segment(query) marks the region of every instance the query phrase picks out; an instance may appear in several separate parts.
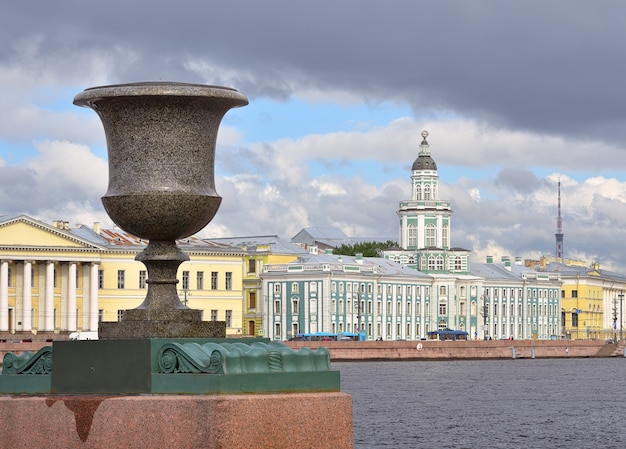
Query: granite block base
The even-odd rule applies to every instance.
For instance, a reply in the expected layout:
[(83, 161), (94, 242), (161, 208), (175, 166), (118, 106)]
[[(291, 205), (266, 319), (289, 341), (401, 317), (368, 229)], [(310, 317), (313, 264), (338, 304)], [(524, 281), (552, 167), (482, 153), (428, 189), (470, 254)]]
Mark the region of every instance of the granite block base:
[[(99, 322), (99, 339), (103, 340), (116, 339), (161, 338), (224, 338), (226, 335), (226, 327), (225, 322), (215, 321), (199, 321), (168, 319), (157, 320), (155, 319), (132, 319), (116, 322)], [(126, 314), (131, 311), (125, 311)]]
[(93, 449), (97, 448), (118, 449), (156, 449), (259, 448), (290, 449), (325, 448), (344, 449), (353, 448), (352, 399), (344, 392), (325, 393), (184, 396), (180, 395), (155, 396), (147, 395), (134, 396), (60, 395), (25, 396), (0, 396), (0, 433), (3, 447), (23, 447), (57, 449)]

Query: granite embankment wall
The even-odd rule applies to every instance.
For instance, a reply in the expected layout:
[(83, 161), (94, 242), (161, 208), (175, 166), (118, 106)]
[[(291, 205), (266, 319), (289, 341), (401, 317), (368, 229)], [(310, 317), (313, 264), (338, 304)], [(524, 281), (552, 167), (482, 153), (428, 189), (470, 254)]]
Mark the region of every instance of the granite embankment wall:
[(532, 341), (528, 340), (456, 341), (444, 341), (429, 340), (425, 341), (376, 341), (354, 342), (308, 342), (300, 341), (286, 342), (293, 349), (308, 347), (314, 349), (322, 346), (328, 348), (332, 361), (385, 360), (428, 360), (479, 359), (530, 358), (547, 358), (570, 357), (623, 357), (626, 344), (626, 340), (621, 340), (618, 345), (596, 340), (569, 340)]

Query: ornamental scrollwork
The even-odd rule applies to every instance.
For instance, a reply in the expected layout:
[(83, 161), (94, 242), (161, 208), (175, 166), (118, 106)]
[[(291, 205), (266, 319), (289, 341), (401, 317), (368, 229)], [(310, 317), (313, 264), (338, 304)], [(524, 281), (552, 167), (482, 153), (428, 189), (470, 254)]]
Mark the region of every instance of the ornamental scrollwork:
[(48, 375), (52, 373), (52, 346), (46, 346), (35, 353), (27, 351), (19, 355), (12, 353), (6, 353), (3, 359), (3, 367), (2, 374), (15, 374), (38, 375)]
[(281, 342), (254, 342), (250, 344), (241, 342), (233, 343), (167, 343), (160, 348), (157, 355), (159, 371), (167, 374), (185, 373), (226, 374), (330, 371), (330, 354), (326, 348), (319, 348), (314, 351), (306, 347), (295, 351)]

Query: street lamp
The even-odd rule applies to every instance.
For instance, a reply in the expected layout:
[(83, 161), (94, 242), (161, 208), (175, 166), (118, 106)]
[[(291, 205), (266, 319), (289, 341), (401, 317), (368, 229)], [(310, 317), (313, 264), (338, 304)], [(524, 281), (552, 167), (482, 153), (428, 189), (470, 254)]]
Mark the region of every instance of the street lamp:
[(487, 340), (487, 329), (488, 307), (488, 303), (487, 305), (488, 296), (485, 294), (482, 295), (483, 303), (481, 315), (483, 316), (483, 328), (484, 340)]
[(357, 330), (356, 328), (357, 333), (359, 333), (361, 329), (360, 330), (361, 318), (361, 306), (360, 302), (361, 294), (360, 292), (357, 292)]
[(613, 302), (613, 321), (614, 343), (617, 343), (617, 338), (616, 334), (617, 324), (616, 326), (617, 318), (617, 298), (614, 297)]
[(191, 293), (189, 293), (189, 290), (185, 288), (186, 289), (182, 289), (181, 291), (183, 295), (183, 301), (182, 301), (185, 306), (187, 306), (188, 301), (187, 297), (188, 295), (191, 296)]
[(619, 299), (619, 338), (621, 341), (622, 337), (622, 331), (624, 320), (622, 317), (622, 304), (624, 300), (624, 290), (622, 290), (622, 292), (618, 295)]

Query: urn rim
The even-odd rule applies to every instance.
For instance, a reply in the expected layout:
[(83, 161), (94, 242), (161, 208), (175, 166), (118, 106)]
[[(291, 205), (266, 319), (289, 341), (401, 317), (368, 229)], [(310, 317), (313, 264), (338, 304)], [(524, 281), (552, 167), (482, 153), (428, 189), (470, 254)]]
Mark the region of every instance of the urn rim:
[(190, 97), (201, 97), (227, 99), (233, 100), (233, 107), (245, 106), (249, 103), (247, 97), (234, 88), (224, 86), (165, 81), (145, 81), (129, 83), (106, 85), (88, 88), (76, 95), (73, 101), (75, 105), (88, 107), (95, 101), (106, 98), (119, 97), (161, 96)]

